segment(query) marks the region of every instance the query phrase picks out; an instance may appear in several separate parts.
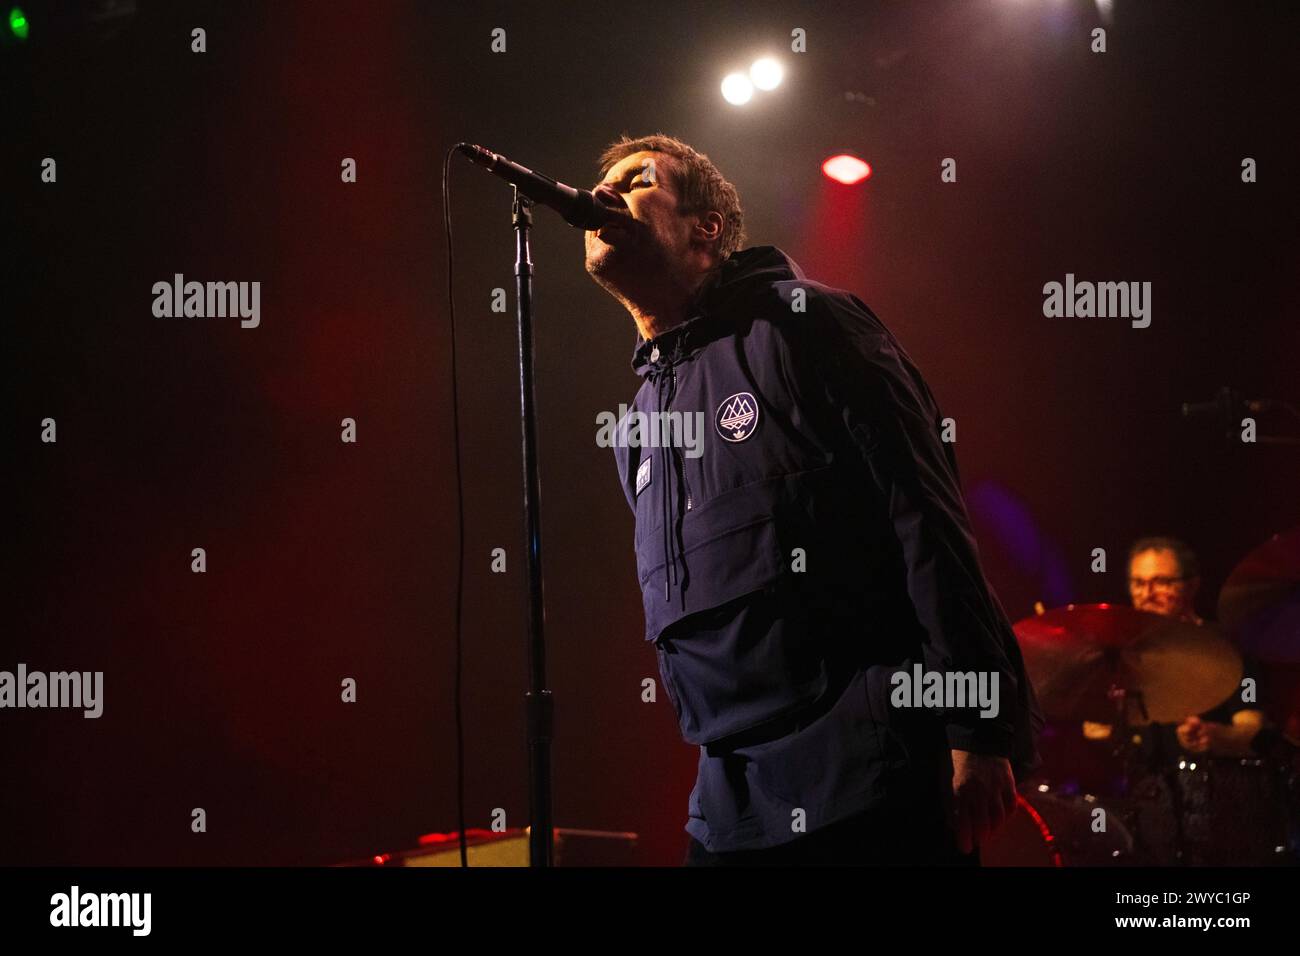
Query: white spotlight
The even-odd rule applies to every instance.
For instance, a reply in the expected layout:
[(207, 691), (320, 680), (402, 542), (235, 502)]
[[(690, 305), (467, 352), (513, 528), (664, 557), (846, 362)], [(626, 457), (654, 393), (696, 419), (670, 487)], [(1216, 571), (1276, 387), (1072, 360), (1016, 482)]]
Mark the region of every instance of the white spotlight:
[(783, 67), (776, 59), (769, 57), (764, 57), (755, 61), (750, 68), (750, 76), (754, 86), (761, 90), (768, 91), (779, 85), (783, 77)]
[(740, 73), (733, 73), (724, 78), (721, 85), (722, 94), (727, 101), (735, 105), (743, 105), (751, 99), (753, 94), (753, 88), (748, 78)]

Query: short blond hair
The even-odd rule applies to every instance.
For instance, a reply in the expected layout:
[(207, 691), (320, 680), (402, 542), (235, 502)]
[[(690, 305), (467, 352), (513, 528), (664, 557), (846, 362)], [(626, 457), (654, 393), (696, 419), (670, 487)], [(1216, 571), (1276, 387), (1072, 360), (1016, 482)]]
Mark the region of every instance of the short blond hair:
[(743, 214), (738, 191), (721, 173), (708, 157), (682, 141), (663, 133), (633, 138), (624, 133), (619, 139), (611, 143), (600, 156), (599, 174), (602, 179), (613, 166), (628, 156), (643, 151), (662, 153), (674, 159), (674, 180), (681, 195), (678, 213), (684, 215), (716, 211), (723, 217), (723, 225), (717, 244), (719, 258), (725, 260), (741, 248), (745, 240)]

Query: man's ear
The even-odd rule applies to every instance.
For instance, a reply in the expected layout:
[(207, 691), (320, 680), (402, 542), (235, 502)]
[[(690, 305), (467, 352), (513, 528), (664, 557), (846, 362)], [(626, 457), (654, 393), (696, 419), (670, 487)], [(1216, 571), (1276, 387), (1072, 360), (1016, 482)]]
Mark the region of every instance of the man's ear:
[(717, 211), (711, 211), (697, 219), (692, 229), (692, 237), (696, 240), (702, 242), (712, 242), (718, 239), (725, 224), (723, 217)]

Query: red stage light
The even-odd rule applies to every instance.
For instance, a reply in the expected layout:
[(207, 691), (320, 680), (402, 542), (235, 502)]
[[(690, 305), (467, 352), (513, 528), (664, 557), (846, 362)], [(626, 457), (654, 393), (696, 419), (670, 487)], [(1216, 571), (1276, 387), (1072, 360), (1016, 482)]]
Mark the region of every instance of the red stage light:
[(856, 157), (846, 154), (840, 154), (827, 159), (822, 166), (823, 173), (833, 180), (846, 185), (852, 185), (868, 178), (871, 174), (871, 168), (867, 163)]

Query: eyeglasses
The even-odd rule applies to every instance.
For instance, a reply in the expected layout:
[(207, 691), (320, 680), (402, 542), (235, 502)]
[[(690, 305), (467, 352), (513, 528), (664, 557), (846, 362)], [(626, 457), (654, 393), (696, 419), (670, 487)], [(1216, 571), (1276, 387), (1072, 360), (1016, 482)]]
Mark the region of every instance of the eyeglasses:
[(1135, 591), (1142, 590), (1149, 586), (1157, 590), (1170, 590), (1176, 585), (1186, 580), (1183, 576), (1174, 577), (1166, 576), (1158, 576), (1149, 578), (1129, 577), (1130, 588)]

